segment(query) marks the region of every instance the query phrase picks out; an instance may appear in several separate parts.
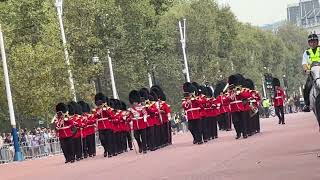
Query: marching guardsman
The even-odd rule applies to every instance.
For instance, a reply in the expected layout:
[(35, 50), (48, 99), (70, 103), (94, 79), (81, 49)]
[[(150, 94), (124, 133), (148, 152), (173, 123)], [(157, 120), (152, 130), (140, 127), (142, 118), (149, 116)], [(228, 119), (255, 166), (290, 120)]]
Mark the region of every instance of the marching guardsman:
[(81, 107), (83, 113), (82, 116), (85, 125), (84, 130), (83, 130), (86, 137), (85, 140), (85, 144), (83, 140), (84, 152), (84, 156), (85, 158), (87, 153), (88, 154), (90, 158), (96, 156), (96, 151), (95, 132), (96, 120), (91, 113), (90, 107), (87, 103), (83, 101), (79, 101), (78, 103)]
[(134, 136), (136, 141), (137, 141), (139, 148), (139, 153), (147, 153), (147, 137), (146, 133), (147, 123), (147, 112), (144, 106), (141, 105), (141, 100), (139, 92), (135, 90), (132, 90), (129, 94), (129, 101), (132, 106), (132, 107), (127, 110), (130, 112), (130, 120), (131, 120), (133, 124)]
[(194, 85), (186, 81), (183, 86), (184, 94), (185, 98), (182, 101), (182, 107), (185, 111), (189, 129), (193, 137), (193, 143), (196, 144), (202, 144), (203, 142), (201, 136), (201, 112), (200, 114), (202, 107), (201, 108), (201, 103), (199, 100), (195, 95), (197, 88), (193, 86)]
[(112, 127), (112, 144), (114, 151), (113, 156), (116, 156), (120, 153), (119, 148), (120, 137), (119, 134), (120, 116), (119, 111), (118, 113), (117, 100), (115, 99), (110, 99), (108, 103), (108, 104), (114, 115), (115, 116), (111, 119)]
[(226, 96), (224, 93), (224, 89), (227, 85), (227, 83), (223, 81), (219, 81), (216, 85), (215, 87), (214, 94), (215, 100), (214, 102), (216, 106), (217, 112), (218, 118), (217, 116), (219, 126), (219, 130), (231, 130), (231, 122), (228, 113), (230, 112), (229, 103), (226, 98)]
[(112, 108), (110, 108), (107, 104), (107, 97), (102, 93), (97, 93), (95, 96), (95, 103), (97, 107), (93, 110), (94, 117), (96, 120), (98, 125), (99, 136), (101, 143), (101, 144), (104, 148), (104, 157), (111, 157), (115, 154), (113, 140), (113, 126), (112, 121), (114, 118), (114, 114)]
[(147, 135), (147, 149), (150, 150), (154, 150), (155, 133), (154, 128), (154, 118), (151, 117), (152, 113), (152, 109), (149, 108), (150, 104), (149, 96), (150, 96), (149, 90), (146, 88), (142, 88), (139, 90), (139, 94), (141, 99), (141, 105), (145, 107), (147, 114), (147, 126), (146, 131)]
[(125, 149), (127, 150), (128, 146), (130, 150), (133, 150), (132, 141), (131, 131), (130, 122), (129, 114), (128, 113), (126, 104), (122, 101), (121, 102), (121, 107), (123, 118), (122, 116), (124, 123), (124, 128), (125, 144)]
[(172, 144), (172, 136), (170, 120), (171, 118), (171, 110), (170, 105), (166, 103), (166, 96), (161, 87), (155, 85), (151, 87), (150, 91), (154, 92), (157, 96), (158, 97), (158, 101), (156, 103), (157, 108), (160, 110), (159, 120), (160, 118), (162, 122), (163, 123), (161, 127), (161, 145), (162, 147), (165, 146)]
[(250, 116), (252, 120), (252, 133), (260, 133), (260, 124), (259, 111), (259, 107), (261, 103), (261, 98), (259, 93), (256, 89), (255, 91), (255, 86), (252, 80), (250, 79), (246, 79), (247, 88), (251, 89), (249, 91), (251, 95), (250, 101)]
[(205, 87), (206, 89), (206, 93), (207, 99), (205, 107), (206, 111), (206, 113), (208, 120), (208, 134), (209, 140), (212, 139), (218, 138), (217, 120), (218, 113), (216, 105), (216, 100), (213, 96), (213, 92), (211, 88), (209, 87)]
[(243, 83), (244, 84), (245, 80), (243, 76), (239, 74), (237, 74), (229, 76), (228, 80), (229, 86), (228, 96), (227, 97), (230, 102), (230, 109), (233, 123), (237, 134), (236, 139), (240, 138), (242, 133), (243, 138), (247, 138), (248, 136), (248, 131), (247, 126), (248, 128), (247, 122), (248, 124), (249, 115), (245, 105), (248, 103), (248, 99), (250, 98), (250, 93), (242, 88)]
[(68, 106), (63, 103), (58, 103), (56, 106), (56, 114), (53, 120), (53, 123), (55, 123), (55, 127), (57, 132), (57, 136), (58, 136), (65, 159), (65, 163), (67, 163), (71, 162), (71, 163), (75, 162), (74, 152), (73, 150), (73, 146), (72, 135), (73, 137), (72, 129), (74, 125), (72, 121), (69, 117), (68, 110)]
[(285, 99), (286, 98), (285, 91), (281, 88), (279, 79), (275, 78), (273, 78), (273, 85), (274, 89), (273, 102), (275, 110), (275, 112), (279, 119), (279, 124), (285, 124), (284, 115), (284, 107), (283, 107)]
[(202, 126), (201, 127), (201, 131), (202, 137), (204, 142), (208, 142), (209, 138), (209, 118), (207, 112), (206, 106), (209, 105), (208, 96), (207, 90), (205, 86), (201, 86), (197, 85), (198, 84), (194, 82), (193, 84), (197, 87), (198, 86), (199, 88), (198, 93), (198, 97), (202, 107), (204, 107), (201, 110), (201, 122)]
[(128, 151), (127, 140), (126, 118), (127, 110), (126, 112), (126, 107), (123, 108), (123, 102), (119, 100), (117, 100), (118, 115), (117, 118), (119, 122), (120, 140), (120, 152), (126, 152)]
[(82, 113), (81, 108), (76, 102), (72, 101), (68, 104), (70, 118), (71, 118), (75, 125), (76, 129), (76, 131), (72, 138), (73, 138), (73, 146), (76, 159), (78, 161), (82, 159), (83, 159), (83, 148), (82, 144), (83, 132), (84, 123), (83, 123), (81, 115)]

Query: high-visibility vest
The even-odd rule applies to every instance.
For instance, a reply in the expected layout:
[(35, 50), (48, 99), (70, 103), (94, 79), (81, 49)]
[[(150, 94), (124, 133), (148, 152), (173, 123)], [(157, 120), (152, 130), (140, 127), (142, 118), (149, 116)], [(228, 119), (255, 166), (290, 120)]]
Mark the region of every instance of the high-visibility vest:
[(270, 104), (269, 99), (265, 99), (264, 101), (263, 99), (263, 107), (267, 107), (266, 108), (270, 107)]
[(320, 47), (317, 47), (316, 52), (315, 54), (311, 48), (308, 49), (309, 60), (310, 58), (311, 62), (320, 62)]

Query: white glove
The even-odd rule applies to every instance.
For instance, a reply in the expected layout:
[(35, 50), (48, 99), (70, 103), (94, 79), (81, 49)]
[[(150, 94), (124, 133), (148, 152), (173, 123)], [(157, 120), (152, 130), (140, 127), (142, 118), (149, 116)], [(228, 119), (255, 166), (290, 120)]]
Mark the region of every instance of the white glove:
[(145, 124), (147, 121), (147, 116), (145, 116), (143, 117)]
[(171, 113), (168, 113), (168, 119), (171, 120), (172, 116), (171, 118)]

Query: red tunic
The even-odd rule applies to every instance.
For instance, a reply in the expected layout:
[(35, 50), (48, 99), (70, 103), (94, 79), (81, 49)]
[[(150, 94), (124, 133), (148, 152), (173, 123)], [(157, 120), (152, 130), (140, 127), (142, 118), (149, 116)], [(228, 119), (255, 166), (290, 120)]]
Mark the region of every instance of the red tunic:
[(95, 134), (96, 119), (95, 119), (93, 114), (84, 113), (83, 115), (82, 115), (86, 125), (84, 129), (84, 132), (85, 136)]
[(159, 115), (160, 109), (157, 108), (156, 103), (157, 102), (153, 102), (153, 103), (146, 107), (148, 116), (147, 118), (148, 126), (151, 127), (155, 125), (160, 125)]
[[(237, 92), (230, 92), (228, 98), (230, 101), (230, 111), (233, 112), (237, 112), (246, 111), (250, 110), (249, 101), (250, 96), (251, 96), (250, 92), (246, 89), (242, 89), (241, 91)], [(243, 102), (246, 101), (246, 103)]]
[(283, 106), (284, 102), (284, 101), (286, 97), (284, 90), (280, 87), (279, 86), (276, 90), (275, 95), (274, 99), (273, 97), (274, 105), (275, 107), (282, 106)]
[(77, 138), (84, 137), (84, 133), (83, 129), (85, 126), (85, 124), (81, 115), (75, 115), (70, 118), (74, 121), (75, 126), (77, 127), (77, 131), (75, 135), (74, 134), (73, 138)]
[(133, 128), (134, 130), (138, 130), (147, 128), (147, 112), (145, 108), (145, 107), (140, 104), (136, 104), (131, 108), (129, 108), (130, 114), (130, 119), (133, 123)]
[(208, 102), (207, 101), (207, 97), (203, 95), (200, 95), (199, 98), (198, 98), (202, 108), (201, 108), (200, 112), (201, 118), (205, 118), (208, 117), (206, 107)]
[(182, 107), (185, 111), (186, 115), (188, 121), (196, 120), (200, 120), (201, 119), (201, 115), (200, 112), (202, 107), (200, 101), (196, 98), (186, 98), (188, 99), (183, 99), (182, 103)]
[(72, 137), (72, 133), (71, 129), (74, 125), (74, 123), (71, 118), (66, 118), (68, 117), (59, 116), (61, 117), (56, 117), (54, 123), (55, 121), (56, 132), (57, 130), (57, 135), (60, 139), (69, 138), (67, 137)]
[(163, 123), (165, 123), (169, 122), (169, 118), (171, 115), (171, 109), (169, 105), (164, 101), (160, 101), (160, 112), (162, 117)]
[(93, 110), (94, 116), (98, 123), (98, 130), (110, 129), (112, 130), (114, 129), (112, 121), (115, 117), (114, 112), (113, 114), (112, 108), (108, 107), (99, 107)]
[(219, 114), (218, 113), (216, 106), (216, 99), (214, 98), (207, 98), (207, 102), (205, 106), (206, 113), (207, 117), (215, 117)]

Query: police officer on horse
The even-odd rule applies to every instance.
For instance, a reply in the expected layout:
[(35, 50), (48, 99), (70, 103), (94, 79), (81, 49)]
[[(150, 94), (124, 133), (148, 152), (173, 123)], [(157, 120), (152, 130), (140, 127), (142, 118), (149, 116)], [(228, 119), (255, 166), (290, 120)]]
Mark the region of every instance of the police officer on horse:
[(302, 62), (303, 69), (306, 75), (308, 75), (308, 76), (303, 93), (305, 104), (305, 105), (302, 110), (305, 112), (310, 112), (310, 98), (309, 100), (310, 93), (312, 86), (312, 77), (310, 74), (310, 66), (311, 66), (316, 63), (320, 63), (320, 53), (319, 40), (317, 34), (310, 34), (308, 37), (308, 41), (309, 49), (304, 52)]

